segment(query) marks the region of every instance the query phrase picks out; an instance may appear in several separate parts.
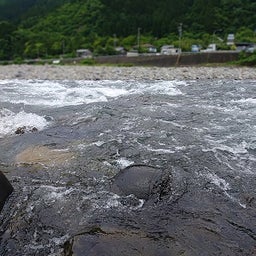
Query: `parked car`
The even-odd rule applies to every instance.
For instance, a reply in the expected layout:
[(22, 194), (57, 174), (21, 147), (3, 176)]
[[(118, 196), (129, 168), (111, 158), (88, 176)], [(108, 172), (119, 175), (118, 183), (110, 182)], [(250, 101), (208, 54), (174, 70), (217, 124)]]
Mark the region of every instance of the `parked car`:
[(216, 44), (209, 44), (207, 48), (201, 51), (204, 52), (212, 52), (216, 51), (217, 47), (216, 49)]
[(256, 46), (249, 46), (245, 48), (245, 52), (250, 53), (254, 53), (256, 50)]
[(200, 47), (197, 45), (192, 45), (191, 48), (191, 52), (200, 52)]

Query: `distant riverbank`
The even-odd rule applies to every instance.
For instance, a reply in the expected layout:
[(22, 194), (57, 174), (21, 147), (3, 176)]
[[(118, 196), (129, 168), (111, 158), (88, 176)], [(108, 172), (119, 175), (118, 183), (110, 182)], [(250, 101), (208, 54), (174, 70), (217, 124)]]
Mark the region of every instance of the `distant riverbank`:
[(7, 65), (5, 66), (0, 66), (0, 79), (31, 79), (54, 80), (183, 80), (206, 79), (256, 79), (256, 68), (242, 67), (200, 67), (196, 66), (190, 67), (127, 67), (105, 66), (89, 66), (63, 65)]

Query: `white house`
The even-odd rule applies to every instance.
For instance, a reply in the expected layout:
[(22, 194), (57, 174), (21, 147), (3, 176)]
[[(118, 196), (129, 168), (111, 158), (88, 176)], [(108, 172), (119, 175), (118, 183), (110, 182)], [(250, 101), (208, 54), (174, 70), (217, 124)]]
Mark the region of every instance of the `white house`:
[(233, 34), (228, 34), (227, 39), (227, 45), (231, 46), (234, 45), (235, 35)]
[(172, 45), (165, 45), (161, 47), (161, 54), (166, 55), (168, 55), (179, 54), (180, 50), (179, 52), (179, 48), (176, 48)]
[(150, 44), (143, 44), (141, 47), (145, 49), (147, 49), (145, 50), (149, 53), (157, 53), (157, 48), (154, 46)]
[(131, 50), (127, 52), (126, 56), (129, 57), (135, 57), (139, 56), (138, 50)]
[(200, 51), (204, 52), (212, 52), (217, 50), (216, 45), (217, 44), (209, 44), (207, 48), (203, 50)]

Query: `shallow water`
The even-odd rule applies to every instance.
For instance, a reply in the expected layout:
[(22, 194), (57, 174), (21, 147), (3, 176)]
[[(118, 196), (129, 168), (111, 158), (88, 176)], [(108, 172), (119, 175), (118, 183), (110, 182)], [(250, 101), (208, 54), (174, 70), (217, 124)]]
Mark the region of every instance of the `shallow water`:
[[(205, 255), (205, 250), (210, 255), (253, 255), (256, 251), (255, 201), (256, 123), (254, 94), (256, 87), (256, 81), (251, 80), (241, 81), (221, 80), (152, 82), (144, 81), (49, 81), (27, 80), (1, 80), (0, 85), (0, 170), (4, 172), (16, 190), (9, 199), (0, 215), (1, 255), (83, 255), (83, 250), (89, 255), (137, 255)], [(110, 188), (115, 175), (122, 169), (133, 164), (141, 164), (158, 168), (169, 173), (170, 180), (164, 185), (170, 188), (163, 193), (153, 191), (148, 200), (131, 195), (116, 194)], [(15, 133), (19, 127), (24, 127), (24, 134)], [(119, 246), (124, 250), (111, 250)], [(118, 238), (119, 243), (114, 242)]]

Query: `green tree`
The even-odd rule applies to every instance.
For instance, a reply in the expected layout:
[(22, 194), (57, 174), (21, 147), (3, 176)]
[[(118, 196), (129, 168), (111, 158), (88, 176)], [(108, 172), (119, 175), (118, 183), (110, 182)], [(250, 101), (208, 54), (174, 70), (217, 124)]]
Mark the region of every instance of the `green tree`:
[(256, 38), (255, 37), (256, 35), (254, 31), (253, 30), (246, 27), (241, 27), (237, 32), (235, 35), (236, 39), (236, 41), (241, 42), (256, 42)]
[(215, 32), (222, 29), (218, 36), (222, 36), (235, 32), (237, 40), (242, 41), (255, 42), (256, 16), (256, 0), (182, 0), (178, 1), (172, 0), (160, 0), (156, 1), (150, 0), (128, 0), (124, 1), (118, 0), (22, 0), (0, 0), (0, 21), (1, 59), (9, 59), (17, 57), (26, 57), (32, 58), (48, 56), (57, 56), (64, 53), (74, 54), (78, 48), (89, 48), (99, 54), (111, 54), (114, 46), (114, 33), (118, 39), (118, 45), (123, 46), (128, 50), (137, 45), (137, 33), (139, 27), (141, 32), (140, 38), (141, 44), (148, 43), (155, 44), (159, 49), (164, 44), (170, 44), (179, 45), (178, 26), (182, 22), (182, 45), (184, 49), (189, 49), (191, 43), (199, 43), (206, 47), (213, 39), (221, 45)]

